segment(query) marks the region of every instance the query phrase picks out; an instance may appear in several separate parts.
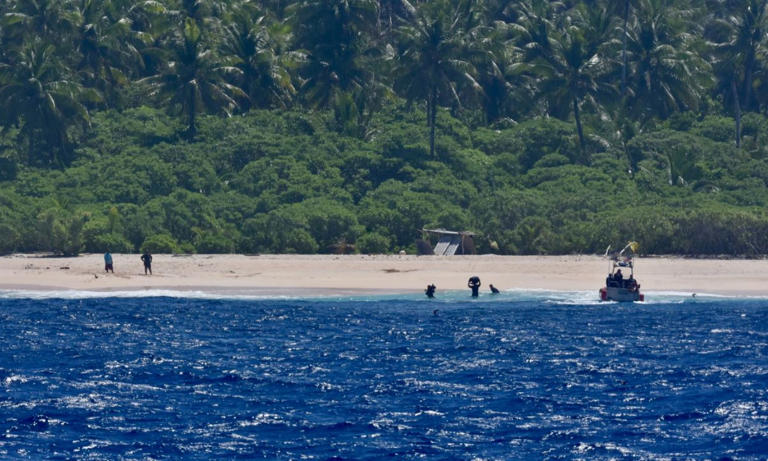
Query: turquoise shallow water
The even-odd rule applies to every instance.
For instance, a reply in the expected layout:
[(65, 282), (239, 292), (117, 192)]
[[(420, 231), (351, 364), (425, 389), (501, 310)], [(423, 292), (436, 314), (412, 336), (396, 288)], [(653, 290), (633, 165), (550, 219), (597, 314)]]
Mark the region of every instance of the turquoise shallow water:
[(0, 293), (0, 415), (0, 459), (356, 459), (600, 459), (719, 458), (764, 459), (768, 451), (768, 300), (721, 298), (657, 293), (648, 304), (595, 303), (596, 293), (509, 292), (471, 302), (464, 292), (444, 293), (435, 301), (409, 296), (303, 299), (234, 299), (187, 293), (185, 297), (91, 293)]

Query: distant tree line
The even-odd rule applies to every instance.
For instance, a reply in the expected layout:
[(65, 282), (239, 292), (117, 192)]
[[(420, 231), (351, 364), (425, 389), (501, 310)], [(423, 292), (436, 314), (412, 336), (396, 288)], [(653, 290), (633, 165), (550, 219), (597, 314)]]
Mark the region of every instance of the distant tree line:
[(111, 108), (123, 109), (150, 101), (184, 117), (184, 136), (193, 139), (201, 113), (236, 114), (255, 108), (311, 107), (333, 110), (344, 133), (366, 137), (371, 117), (387, 99), (396, 97), (422, 104), (430, 131), (430, 154), (435, 156), (435, 117), (438, 107), (449, 107), (455, 116), (466, 111), (474, 121), (485, 125), (546, 115), (575, 122), (581, 148), (585, 149), (584, 117), (590, 115), (615, 126), (614, 134), (624, 143), (653, 123), (684, 111), (724, 112), (735, 118), (733, 140), (740, 144), (743, 113), (768, 111), (767, 0), (627, 0), (619, 1), (483, 0), (8, 0), (0, 5), (0, 99), (3, 127), (18, 127), (17, 137), (32, 164), (68, 164), (73, 159), (73, 136), (88, 123), (90, 111)]
[(768, 0), (516, 0), (5, 0), (0, 11), (0, 252), (41, 250), (72, 254), (82, 251), (135, 251), (141, 248), (189, 252), (255, 252), (412, 251), (424, 225), (479, 231), (478, 251), (510, 253), (594, 252), (629, 239), (640, 240), (644, 252), (702, 254), (767, 254), (768, 192)]

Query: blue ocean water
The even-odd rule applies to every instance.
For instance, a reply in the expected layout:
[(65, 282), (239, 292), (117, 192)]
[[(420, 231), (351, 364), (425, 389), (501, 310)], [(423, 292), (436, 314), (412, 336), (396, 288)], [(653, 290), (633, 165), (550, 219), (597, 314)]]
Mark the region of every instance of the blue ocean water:
[(0, 292), (0, 459), (410, 459), (764, 459), (768, 453), (768, 300), (657, 295), (655, 302), (635, 304), (595, 303), (596, 294), (509, 292), (472, 301), (462, 291), (431, 301), (416, 296), (322, 299), (217, 299), (203, 295), (104, 298), (102, 294), (35, 295)]

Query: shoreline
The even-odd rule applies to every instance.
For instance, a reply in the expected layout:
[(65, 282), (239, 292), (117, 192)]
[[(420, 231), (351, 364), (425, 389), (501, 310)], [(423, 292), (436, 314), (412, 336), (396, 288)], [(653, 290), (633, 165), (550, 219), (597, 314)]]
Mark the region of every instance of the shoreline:
[[(0, 289), (43, 292), (67, 290), (101, 292), (154, 290), (201, 291), (224, 294), (308, 297), (312, 296), (377, 295), (422, 293), (427, 284), (435, 283), (439, 292), (465, 290), (468, 277), (478, 275), (482, 281), (481, 293), (487, 292), (490, 283), (502, 290), (597, 291), (604, 283), (610, 261), (602, 257), (591, 255), (542, 256), (507, 256), (487, 255), (465, 256), (359, 255), (153, 255), (153, 275), (144, 276), (139, 254), (113, 254), (115, 273), (105, 274), (102, 254), (86, 254), (76, 257), (47, 257), (36, 254), (17, 254), (0, 257)], [(635, 259), (635, 276), (644, 292), (683, 292), (733, 296), (768, 296), (768, 259), (694, 259), (662, 256)]]

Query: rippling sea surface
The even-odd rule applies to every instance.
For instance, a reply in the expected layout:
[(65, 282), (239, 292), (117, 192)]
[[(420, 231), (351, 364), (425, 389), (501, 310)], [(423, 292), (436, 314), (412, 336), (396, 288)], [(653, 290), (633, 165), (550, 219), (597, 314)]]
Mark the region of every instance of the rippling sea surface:
[(103, 298), (104, 294), (45, 295), (0, 292), (0, 459), (382, 459), (660, 459), (764, 459), (768, 453), (768, 300), (712, 298), (659, 293), (646, 304), (595, 303), (596, 293), (543, 293), (509, 292), (472, 301), (463, 293), (447, 293), (432, 302), (415, 295), (341, 299), (216, 299), (202, 295)]

